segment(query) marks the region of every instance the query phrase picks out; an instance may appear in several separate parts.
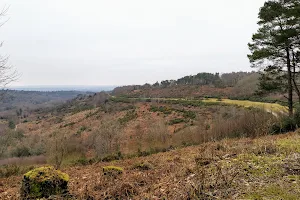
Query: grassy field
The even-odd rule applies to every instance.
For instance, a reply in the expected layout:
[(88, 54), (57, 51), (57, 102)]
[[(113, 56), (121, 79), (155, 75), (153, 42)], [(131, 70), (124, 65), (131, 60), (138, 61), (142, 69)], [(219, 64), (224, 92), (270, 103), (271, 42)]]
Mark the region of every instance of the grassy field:
[(211, 98), (209, 99), (202, 100), (205, 102), (218, 102), (228, 104), (239, 105), (237, 106), (252, 107), (259, 108), (269, 111), (267, 112), (282, 113), (286, 113), (287, 111), (287, 107), (274, 103), (255, 102), (251, 101), (242, 100), (238, 100), (222, 99), (221, 101), (217, 99)]

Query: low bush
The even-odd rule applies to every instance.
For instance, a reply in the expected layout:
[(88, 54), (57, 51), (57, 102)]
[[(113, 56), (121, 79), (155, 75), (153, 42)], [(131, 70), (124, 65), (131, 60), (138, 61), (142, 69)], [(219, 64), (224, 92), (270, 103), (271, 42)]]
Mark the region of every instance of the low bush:
[(2, 165), (4, 166), (0, 166), (0, 178), (7, 178), (12, 176), (16, 176), (26, 173), (28, 171), (33, 169), (35, 167), (31, 166), (27, 166), (13, 165)]
[(175, 118), (177, 119), (173, 119), (169, 121), (169, 125), (179, 124), (180, 123), (187, 122), (187, 120), (185, 119), (179, 118)]
[(299, 105), (296, 105), (294, 112), (294, 116), (286, 116), (284, 115), (279, 117), (279, 120), (275, 123), (273, 125), (270, 129), (270, 133), (273, 134), (277, 134), (289, 132), (295, 131), (296, 129), (300, 127), (300, 109)]
[(126, 97), (112, 97), (108, 100), (115, 102), (126, 103), (131, 103), (132, 101), (132, 100)]
[(214, 139), (214, 140), (218, 140), (226, 138), (252, 137), (252, 138), (260, 136), (269, 134), (270, 128), (275, 121), (276, 121), (276, 117), (271, 114), (264, 111), (264, 110), (255, 109), (245, 110), (244, 109), (235, 111), (237, 113), (228, 118), (219, 117), (214, 119), (213, 123), (210, 130), (210, 137)]
[(133, 168), (131, 169), (143, 170), (141, 171), (153, 169), (153, 167), (150, 163), (146, 162), (141, 162), (143, 163), (137, 163), (131, 167)]
[(68, 123), (62, 126), (65, 127), (71, 126), (75, 125), (75, 122), (72, 122)]
[(79, 135), (86, 130), (87, 130), (87, 127), (85, 126), (81, 126), (79, 130), (78, 130), (76, 134)]
[(152, 112), (161, 112), (165, 114), (166, 115), (167, 115), (171, 114), (173, 109), (171, 108), (170, 108), (163, 106), (158, 107), (156, 106), (151, 105), (150, 110)]
[(90, 165), (96, 162), (96, 160), (94, 159), (88, 159), (84, 157), (82, 157), (74, 161), (74, 164), (77, 165), (82, 165), (83, 166)]
[(184, 118), (195, 119), (196, 117), (196, 113), (192, 111), (187, 111), (183, 110), (182, 113), (183, 111), (183, 116)]
[(8, 126), (10, 129), (15, 129), (16, 125), (15, 126), (15, 122), (10, 120)]
[(123, 156), (121, 152), (116, 153), (118, 154), (111, 154), (106, 156), (101, 159), (102, 162), (109, 162), (117, 160), (119, 160), (123, 159)]
[(14, 157), (27, 157), (31, 156), (30, 150), (31, 149), (25, 146), (18, 146), (11, 152), (11, 156)]
[(128, 111), (125, 115), (125, 116), (119, 119), (120, 124), (124, 125), (130, 121), (136, 119), (138, 116), (135, 110), (130, 110), (132, 111)]
[(120, 150), (120, 137), (121, 127), (119, 122), (115, 120), (106, 118), (103, 122), (97, 129), (90, 133), (88, 138), (87, 138), (85, 146), (95, 151), (97, 159), (101, 160), (102, 159), (108, 156), (113, 155), (117, 155), (118, 159), (121, 155), (122, 154), (118, 153)]
[[(173, 104), (177, 105), (176, 104), (184, 106), (189, 106), (200, 107), (207, 106), (220, 105), (220, 103), (218, 102), (205, 102), (197, 100), (185, 100), (179, 99), (181, 100), (166, 100), (162, 102), (169, 104)], [(226, 105), (225, 103), (224, 105)]]
[(120, 111), (122, 111), (133, 110), (137, 108), (133, 105), (127, 105), (129, 106), (121, 107)]
[(123, 168), (115, 166), (107, 166), (102, 168), (103, 172), (104, 175), (113, 176), (122, 174), (124, 170), (123, 169)]

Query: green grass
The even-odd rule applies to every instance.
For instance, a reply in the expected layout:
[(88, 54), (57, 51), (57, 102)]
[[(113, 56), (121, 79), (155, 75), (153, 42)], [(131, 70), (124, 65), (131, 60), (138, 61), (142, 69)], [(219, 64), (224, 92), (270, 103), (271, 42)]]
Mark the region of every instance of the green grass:
[[(251, 107), (263, 109), (271, 112), (278, 113), (287, 113), (287, 107), (280, 105), (276, 103), (272, 103), (256, 102), (244, 100), (238, 100), (222, 99), (221, 103), (226, 104), (236, 105), (246, 107)], [(207, 99), (203, 100), (203, 102), (207, 102), (214, 103), (221, 102), (217, 100), (219, 99), (210, 98), (212, 99)]]
[[(280, 200), (284, 199), (291, 200), (298, 200), (300, 195), (299, 191), (294, 193), (290, 192), (289, 190), (293, 189), (291, 188), (285, 188), (284, 186), (275, 184), (271, 184), (265, 187), (264, 187), (257, 191), (254, 191), (247, 195), (245, 195), (245, 199), (262, 200), (267, 199)], [(295, 189), (297, 188), (292, 188)]]

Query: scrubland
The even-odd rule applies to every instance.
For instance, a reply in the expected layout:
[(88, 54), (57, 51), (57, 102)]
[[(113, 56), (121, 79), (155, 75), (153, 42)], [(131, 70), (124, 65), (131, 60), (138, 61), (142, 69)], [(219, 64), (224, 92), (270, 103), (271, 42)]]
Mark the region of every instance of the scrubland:
[[(64, 167), (63, 171), (69, 174), (70, 178), (69, 188), (71, 193), (79, 199), (86, 199), (90, 198), (99, 199), (298, 199), (299, 195), (300, 174), (299, 169), (300, 150), (299, 147), (300, 137), (298, 131), (284, 135), (266, 136), (254, 139), (249, 138), (235, 139), (226, 139), (216, 142), (210, 142), (200, 145), (177, 149), (144, 157), (137, 157), (115, 161)], [(1, 191), (0, 195), (1, 199), (18, 199), (21, 176), (12, 176), (8, 178), (0, 178)], [(104, 175), (102, 168), (106, 166), (115, 166), (120, 168), (124, 173), (113, 175)]]
[[(0, 191), (0, 198), (5, 199), (11, 199), (18, 198), (21, 179), (23, 174), (35, 167), (53, 165), (70, 175), (69, 189), (73, 196), (80, 199), (218, 199), (258, 199), (267, 196), (271, 199), (278, 196), (285, 198), (296, 198), (298, 194), (298, 157), (300, 158), (298, 144), (300, 137), (297, 132), (281, 135), (276, 135), (297, 128), (291, 122), (263, 109), (255, 103), (249, 107), (249, 102), (233, 101), (222, 99), (203, 100), (165, 99), (137, 99), (113, 98), (101, 106), (94, 108), (85, 106), (83, 110), (75, 106), (76, 112), (48, 114), (31, 121), (18, 124), (16, 128), (1, 137), (1, 144)], [(103, 167), (118, 168), (122, 173), (106, 175), (103, 171)], [(275, 108), (274, 112), (285, 107), (275, 104), (267, 104)]]

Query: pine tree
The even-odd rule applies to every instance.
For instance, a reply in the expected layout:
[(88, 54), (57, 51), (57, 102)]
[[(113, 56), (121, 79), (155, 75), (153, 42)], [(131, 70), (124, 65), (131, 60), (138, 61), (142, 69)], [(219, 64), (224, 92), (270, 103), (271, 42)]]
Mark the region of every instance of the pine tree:
[[(260, 26), (257, 33), (253, 34), (252, 42), (248, 44), (251, 53), (248, 57), (253, 67), (262, 68), (264, 76), (262, 77), (261, 86), (265, 85), (263, 81), (270, 86), (270, 83), (274, 83), (272, 88), (287, 94), (289, 113), (291, 117), (293, 114), (293, 90), (297, 91), (298, 87), (296, 83), (296, 74), (300, 71), (296, 69), (298, 64), (296, 62), (299, 51), (299, 39), (300, 33), (299, 29), (300, 9), (300, 0), (271, 0), (266, 2), (262, 8), (261, 8), (258, 16), (259, 20), (258, 25)], [(300, 98), (300, 90), (299, 92), (299, 100)]]

